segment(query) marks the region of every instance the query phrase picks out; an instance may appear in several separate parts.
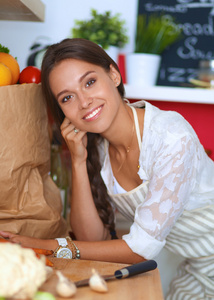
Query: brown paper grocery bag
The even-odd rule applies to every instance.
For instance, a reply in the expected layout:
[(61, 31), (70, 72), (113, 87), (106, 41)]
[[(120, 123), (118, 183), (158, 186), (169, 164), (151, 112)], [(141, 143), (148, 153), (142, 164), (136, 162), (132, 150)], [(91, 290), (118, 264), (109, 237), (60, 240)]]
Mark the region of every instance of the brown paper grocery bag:
[(48, 133), (48, 121), (45, 103), (43, 98), (40, 84), (23, 84), (0, 87), (0, 230), (5, 230), (20, 234), (41, 238), (54, 238), (63, 236), (67, 234), (66, 222), (61, 216), (62, 205), (59, 191), (49, 175), (50, 167), (50, 145)]

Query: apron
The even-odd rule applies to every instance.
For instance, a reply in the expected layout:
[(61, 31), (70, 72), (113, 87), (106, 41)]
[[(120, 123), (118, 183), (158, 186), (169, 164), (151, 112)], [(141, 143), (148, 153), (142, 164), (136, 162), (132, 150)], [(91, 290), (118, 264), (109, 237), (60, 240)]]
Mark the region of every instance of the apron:
[[(185, 259), (180, 265), (178, 269), (177, 277), (173, 279), (170, 285), (170, 289), (165, 300), (207, 300), (214, 299), (214, 216), (214, 206), (212, 205), (189, 211), (184, 211), (171, 230), (166, 240), (165, 248), (174, 253), (182, 255)], [(149, 181), (146, 181), (131, 191), (120, 194), (109, 194), (115, 206), (121, 214), (122, 214), (129, 220), (133, 222), (136, 208), (145, 201), (146, 196), (148, 192)], [(133, 111), (137, 136), (138, 138), (139, 147), (141, 147), (141, 140), (138, 121), (136, 112), (134, 108), (130, 106)]]
[(178, 268), (177, 276), (171, 283), (169, 292), (167, 295), (166, 300), (181, 300), (185, 299), (189, 300), (198, 299), (203, 300), (214, 299), (214, 217), (214, 206), (210, 205), (190, 211), (184, 211), (180, 218), (176, 222), (167, 238), (165, 247), (172, 252), (182, 255), (185, 259)]

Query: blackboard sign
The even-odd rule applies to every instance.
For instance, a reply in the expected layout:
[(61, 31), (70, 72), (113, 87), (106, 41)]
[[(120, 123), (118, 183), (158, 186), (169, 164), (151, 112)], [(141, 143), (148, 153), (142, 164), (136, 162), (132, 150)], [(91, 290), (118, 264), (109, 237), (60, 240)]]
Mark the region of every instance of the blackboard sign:
[(162, 60), (157, 85), (170, 86), (183, 86), (188, 85), (190, 78), (197, 78), (198, 67), (201, 60), (207, 60), (214, 59), (214, 0), (166, 0), (162, 1), (158, 0), (153, 0), (149, 1), (143, 0), (139, 0), (138, 10), (138, 14), (162, 14), (167, 17), (173, 17), (175, 23), (182, 28), (183, 34), (183, 39), (170, 47), (162, 54)]

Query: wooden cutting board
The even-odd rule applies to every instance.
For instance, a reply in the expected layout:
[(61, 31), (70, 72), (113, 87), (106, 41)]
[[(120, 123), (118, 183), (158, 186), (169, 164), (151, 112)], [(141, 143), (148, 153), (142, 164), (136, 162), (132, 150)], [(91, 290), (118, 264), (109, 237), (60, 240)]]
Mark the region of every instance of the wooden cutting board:
[[(127, 300), (164, 300), (163, 296), (159, 272), (158, 269), (129, 278), (119, 280), (119, 279), (107, 282), (108, 288), (108, 293), (99, 293), (91, 290), (90, 287), (81, 287), (77, 288), (77, 293), (71, 299), (103, 300), (107, 299), (116, 300), (120, 299)], [(128, 265), (123, 264), (103, 262), (96, 261), (76, 260), (61, 259), (55, 258), (49, 258), (54, 263), (53, 274), (39, 290), (50, 292), (56, 296), (57, 300), (61, 300), (64, 298), (57, 297), (55, 289), (57, 281), (57, 277), (55, 273), (56, 270), (61, 270), (63, 274), (73, 281), (84, 279), (90, 277), (92, 268), (96, 269), (101, 275), (112, 275), (118, 269), (120, 269)]]

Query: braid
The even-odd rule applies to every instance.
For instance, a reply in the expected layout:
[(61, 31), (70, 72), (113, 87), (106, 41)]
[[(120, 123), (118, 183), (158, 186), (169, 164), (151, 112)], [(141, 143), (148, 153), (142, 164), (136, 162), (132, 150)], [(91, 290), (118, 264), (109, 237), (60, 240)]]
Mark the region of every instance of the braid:
[[(92, 64), (101, 67), (108, 75), (110, 71), (111, 65), (120, 73), (119, 67), (100, 46), (86, 39), (74, 38), (65, 39), (48, 47), (42, 62), (41, 73), (42, 90), (48, 106), (50, 109), (55, 120), (60, 125), (64, 121), (65, 116), (57, 100), (54, 95), (50, 85), (49, 78), (51, 72), (56, 65), (67, 59), (74, 59)], [(104, 183), (100, 175), (101, 166), (99, 158), (98, 147), (97, 147), (101, 137), (99, 135), (92, 133), (88, 133), (88, 144), (87, 148), (88, 154), (87, 163), (87, 167), (92, 193), (97, 210), (103, 223), (110, 231), (112, 238), (115, 238), (115, 229), (113, 209), (110, 202), (110, 198)], [(123, 100), (125, 92), (122, 77), (121, 78), (119, 86), (117, 86), (118, 94)]]
[(108, 195), (106, 187), (102, 179), (100, 174), (101, 166), (99, 156), (98, 148), (98, 144), (101, 138), (100, 135), (93, 133), (88, 133), (88, 144), (87, 149), (88, 153), (87, 162), (87, 167), (91, 189), (96, 208), (101, 219), (106, 228), (111, 232), (112, 238), (115, 238), (115, 229), (114, 214), (109, 195)]

